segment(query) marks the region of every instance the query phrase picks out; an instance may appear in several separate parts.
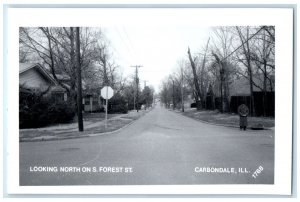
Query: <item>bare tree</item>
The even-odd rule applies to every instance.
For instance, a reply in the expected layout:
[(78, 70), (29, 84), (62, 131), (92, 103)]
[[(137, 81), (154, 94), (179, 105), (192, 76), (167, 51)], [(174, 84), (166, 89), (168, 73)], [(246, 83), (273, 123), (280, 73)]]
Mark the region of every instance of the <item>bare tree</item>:
[(201, 109), (201, 105), (200, 101), (201, 97), (201, 91), (199, 86), (198, 75), (196, 71), (197, 67), (196, 67), (194, 59), (192, 57), (190, 50), (190, 48), (188, 48), (188, 55), (192, 70), (193, 74), (193, 78), (195, 89), (195, 99), (197, 107), (197, 110), (200, 110)]
[(263, 76), (262, 81), (263, 85), (255, 84), (255, 82), (254, 81), (254, 85), (260, 89), (263, 93), (263, 115), (266, 116), (267, 100), (268, 82), (269, 84), (269, 90), (273, 92), (273, 82), (274, 78), (275, 62), (274, 63), (275, 57), (275, 53), (274, 48), (275, 50), (275, 45), (273, 42), (274, 35), (269, 36), (268, 28), (264, 28), (254, 39), (255, 43), (252, 47), (251, 60), (255, 62), (254, 63), (256, 67), (257, 81), (258, 79), (260, 83), (261, 77), (261, 73)]
[(250, 42), (249, 42), (251, 34), (250, 31), (251, 31), (249, 26), (247, 26), (243, 28), (236, 26), (236, 30), (241, 43), (242, 48), (242, 52), (243, 58), (240, 58), (239, 61), (243, 64), (244, 64), (247, 69), (247, 75), (249, 80), (250, 96), (250, 114), (253, 116), (255, 116), (255, 108), (253, 90), (253, 69), (251, 61), (251, 51)]
[(205, 46), (203, 57), (201, 64), (200, 66), (199, 64), (199, 69), (198, 74), (200, 89), (200, 94), (201, 107), (204, 108), (206, 107), (206, 95), (208, 87), (209, 79), (207, 67), (207, 54), (209, 50), (209, 47), (210, 37), (207, 41), (206, 48)]
[(170, 82), (170, 80), (166, 80), (162, 82), (160, 93), (161, 102), (164, 103), (166, 108), (169, 108), (172, 102), (172, 86)]
[[(30, 60), (41, 63), (49, 69), (52, 76), (70, 95), (75, 104), (76, 105), (76, 87), (75, 54), (75, 32), (73, 28), (61, 27), (39, 27), (37, 28), (20, 28), (20, 53)], [(82, 70), (82, 78), (84, 82), (84, 86), (87, 92), (99, 92), (100, 89), (106, 82), (113, 86), (116, 85), (122, 87), (122, 78), (117, 74), (118, 66), (114, 62), (109, 51), (109, 43), (102, 33), (101, 29), (89, 28), (81, 28), (80, 31), (80, 63)], [(75, 109), (78, 107), (74, 105)], [(31, 53), (26, 55), (27, 52)]]
[(220, 85), (219, 89), (221, 98), (221, 112), (227, 112), (229, 111), (230, 99), (230, 93), (229, 95), (230, 90), (229, 88), (232, 78), (234, 72), (233, 65), (231, 65), (232, 57), (230, 57), (231, 52), (232, 54), (233, 44), (232, 46), (233, 40), (233, 35), (231, 32), (232, 27), (216, 27), (213, 31), (213, 41), (212, 54), (215, 60), (212, 65), (213, 68), (217, 68), (217, 73), (215, 73), (215, 77)]

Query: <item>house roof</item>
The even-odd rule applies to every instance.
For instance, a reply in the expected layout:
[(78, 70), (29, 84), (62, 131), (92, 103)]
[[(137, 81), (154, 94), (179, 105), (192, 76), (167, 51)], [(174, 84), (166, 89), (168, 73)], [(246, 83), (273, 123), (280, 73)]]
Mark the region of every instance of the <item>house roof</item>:
[(19, 73), (22, 73), (32, 68), (38, 64), (34, 63), (36, 64), (32, 63), (19, 63)]
[(36, 63), (19, 63), (19, 74), (21, 74), (29, 70), (34, 68), (35, 69), (38, 71), (49, 80), (55, 84), (56, 86), (57, 84), (57, 82), (55, 80), (40, 64)]
[(70, 76), (69, 76), (65, 74), (56, 74), (57, 79), (64, 81), (69, 81), (71, 79)]
[[(230, 95), (249, 95), (250, 93), (250, 88), (249, 79), (247, 78), (242, 77), (242, 78), (237, 79), (231, 84), (229, 88), (230, 90)], [(259, 92), (262, 90), (260, 89), (261, 88), (263, 88), (263, 75), (261, 74), (259, 75), (254, 75), (253, 78), (254, 83), (260, 87), (260, 88), (259, 89), (257, 86), (253, 85), (253, 91), (255, 92)], [(271, 87), (269, 82), (267, 82), (267, 91), (270, 91)], [(273, 80), (275, 79), (272, 75), (271, 78)], [(274, 89), (274, 85), (272, 85), (272, 89)]]
[[(59, 86), (58, 82), (54, 79), (51, 73), (41, 65), (38, 63), (19, 63), (19, 74), (21, 74), (33, 68), (34, 68), (38, 71), (44, 76), (56, 85)], [(56, 74), (57, 79), (65, 85), (65, 86), (70, 87), (69, 81), (71, 80), (70, 76), (64, 73), (59, 73), (61, 74)], [(85, 90), (87, 89), (87, 85), (85, 81), (83, 79), (82, 82), (82, 89)], [(56, 90), (61, 88), (63, 87), (57, 87)]]

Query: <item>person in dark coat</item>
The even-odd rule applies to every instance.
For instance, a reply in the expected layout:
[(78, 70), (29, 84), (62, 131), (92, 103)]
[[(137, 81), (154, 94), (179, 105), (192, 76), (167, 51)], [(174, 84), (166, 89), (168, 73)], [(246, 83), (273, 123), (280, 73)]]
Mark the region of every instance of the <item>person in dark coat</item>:
[(247, 117), (249, 113), (249, 108), (244, 104), (243, 104), (238, 107), (238, 111), (240, 118), (240, 128), (242, 131), (242, 129), (246, 130), (247, 126)]

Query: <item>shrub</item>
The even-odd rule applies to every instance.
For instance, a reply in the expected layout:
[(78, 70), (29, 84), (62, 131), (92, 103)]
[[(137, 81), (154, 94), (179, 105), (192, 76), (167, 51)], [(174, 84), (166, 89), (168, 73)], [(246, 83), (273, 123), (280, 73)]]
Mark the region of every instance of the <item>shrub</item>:
[(109, 113), (121, 113), (125, 114), (128, 113), (128, 108), (126, 104), (118, 104), (116, 105), (112, 105), (108, 112)]
[(72, 121), (75, 114), (74, 109), (70, 103), (62, 101), (54, 101), (51, 97), (47, 97), (43, 96), (43, 94), (39, 92), (29, 91), (24, 92), (23, 90), (20, 90), (19, 107), (19, 128), (34, 128), (48, 125), (56, 123), (64, 123)]
[(109, 104), (108, 113), (128, 113), (128, 106), (127, 102), (126, 102), (124, 97), (119, 94), (115, 94), (109, 101)]
[(51, 119), (52, 123), (63, 123), (70, 122), (73, 118), (75, 116), (75, 112), (74, 109), (70, 103), (67, 103), (63, 101), (59, 101), (61, 102), (55, 102), (49, 105), (48, 108), (48, 112), (47, 114), (50, 121)]

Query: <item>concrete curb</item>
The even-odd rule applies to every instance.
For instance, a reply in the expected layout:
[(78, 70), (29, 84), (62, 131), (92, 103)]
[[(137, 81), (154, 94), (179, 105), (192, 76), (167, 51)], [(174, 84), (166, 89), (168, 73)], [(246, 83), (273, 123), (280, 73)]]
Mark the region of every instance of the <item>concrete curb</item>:
[(53, 138), (49, 138), (43, 139), (45, 138), (35, 139), (23, 140), (19, 140), (19, 142), (35, 142), (52, 141), (62, 140), (71, 139), (84, 138), (88, 137), (92, 137), (106, 135), (110, 134), (117, 133), (124, 129), (135, 122), (136, 121), (140, 118), (147, 114), (147, 113), (151, 111), (151, 109), (144, 114), (138, 118), (134, 120), (133, 120), (127, 124), (118, 129), (112, 131), (100, 133), (96, 133), (94, 134), (92, 133), (79, 136), (73, 136), (61, 137), (53, 136)]
[(100, 136), (110, 134), (119, 132), (124, 129), (128, 127), (128, 126), (132, 124), (140, 118), (147, 114), (147, 113), (151, 111), (152, 110), (147, 111), (145, 111), (147, 112), (138, 118), (134, 120), (133, 120), (127, 124), (116, 130), (102, 133), (89, 134), (86, 136), (92, 137), (96, 136)]
[[(110, 134), (119, 132), (123, 129), (127, 128), (128, 126), (132, 124), (139, 119), (140, 117), (138, 119), (134, 120), (133, 120), (127, 124), (116, 130), (102, 133), (89, 134), (86, 136), (90, 137), (99, 136)], [(145, 115), (144, 113), (143, 117)]]
[[(181, 115), (182, 116), (198, 121), (206, 124), (220, 126), (226, 127), (237, 128), (239, 129), (240, 127), (235, 125), (223, 124), (214, 123), (205, 121), (204, 120), (198, 119), (182, 114), (183, 113), (179, 111), (169, 110)], [(264, 127), (263, 130), (272, 130), (275, 128), (273, 127)], [(250, 129), (252, 128), (250, 127), (247, 128), (252, 130), (254, 129)]]

